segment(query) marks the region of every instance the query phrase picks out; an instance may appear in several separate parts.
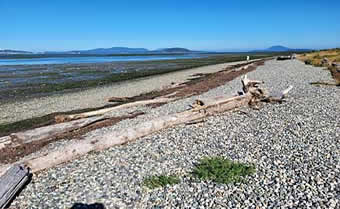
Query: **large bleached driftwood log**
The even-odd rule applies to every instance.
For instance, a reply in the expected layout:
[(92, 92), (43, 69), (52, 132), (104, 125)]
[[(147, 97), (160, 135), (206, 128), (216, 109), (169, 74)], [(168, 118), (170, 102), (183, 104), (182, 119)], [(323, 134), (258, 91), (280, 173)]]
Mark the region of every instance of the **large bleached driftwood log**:
[(22, 187), (24, 186), (29, 179), (30, 178), (30, 174), (28, 169), (22, 165), (15, 165), (8, 169), (4, 175), (0, 176), (0, 209), (1, 209), (5, 208), (8, 204)]
[(155, 98), (157, 99), (138, 101), (120, 105), (118, 106), (107, 108), (102, 109), (94, 111), (77, 114), (69, 115), (59, 115), (55, 117), (56, 122), (60, 123), (61, 122), (69, 121), (74, 120), (96, 116), (102, 115), (106, 113), (121, 109), (133, 107), (138, 106), (153, 104), (160, 103), (166, 103), (174, 100), (174, 98)]
[[(71, 160), (79, 157), (91, 151), (97, 151), (105, 149), (115, 145), (124, 144), (163, 129), (176, 125), (198, 120), (208, 116), (237, 108), (253, 103), (262, 102), (271, 102), (271, 98), (279, 99), (282, 100), (291, 89), (291, 87), (281, 92), (279, 96), (273, 97), (266, 93), (266, 91), (258, 86), (263, 81), (257, 81), (249, 80), (246, 75), (242, 80), (243, 87), (243, 91), (241, 95), (232, 97), (219, 97), (212, 99), (205, 99), (196, 101), (195, 105), (192, 105), (193, 108), (189, 110), (155, 119), (142, 123), (136, 126), (115, 132), (103, 134), (99, 137), (101, 138), (89, 139), (73, 142), (64, 147), (52, 152), (44, 153), (37, 157), (22, 161), (20, 162), (31, 168), (33, 172), (39, 171)], [(7, 168), (5, 165), (2, 170)]]
[(115, 145), (123, 144), (137, 139), (163, 129), (176, 125), (203, 118), (209, 115), (243, 106), (247, 104), (251, 98), (251, 94), (245, 94), (245, 95), (224, 99), (219, 99), (218, 101), (209, 103), (201, 108), (200, 109), (196, 108), (183, 112), (159, 118), (142, 123), (134, 127), (111, 133), (106, 134), (97, 139), (87, 139), (73, 143), (59, 150), (47, 154), (47, 155), (26, 161), (24, 163), (31, 168), (33, 172), (45, 169), (76, 158), (85, 154), (91, 151), (97, 151), (105, 149)]

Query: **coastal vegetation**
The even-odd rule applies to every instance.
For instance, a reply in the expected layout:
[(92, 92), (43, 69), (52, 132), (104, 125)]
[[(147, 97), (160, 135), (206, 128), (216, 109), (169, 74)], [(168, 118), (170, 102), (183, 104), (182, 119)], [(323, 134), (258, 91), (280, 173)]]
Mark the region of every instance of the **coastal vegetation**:
[(154, 189), (159, 187), (163, 187), (167, 185), (172, 185), (177, 184), (181, 181), (180, 180), (177, 176), (170, 175), (172, 176), (160, 175), (155, 175), (157, 176), (152, 176), (145, 179), (144, 178), (143, 184), (150, 189)]
[[(251, 175), (255, 173), (255, 167), (252, 165), (248, 165), (243, 163), (235, 162), (225, 158), (221, 157), (207, 157), (200, 159), (199, 163), (196, 164), (191, 173), (193, 177), (202, 180), (210, 180), (216, 183), (228, 184), (231, 183), (242, 182), (246, 176)], [(172, 185), (180, 183), (180, 177), (173, 175), (156, 175), (145, 178), (142, 184), (150, 189), (154, 189), (159, 187), (163, 187), (168, 185)]]
[(243, 164), (245, 163), (234, 162), (230, 160), (226, 159), (222, 157), (207, 157), (200, 160), (200, 161), (196, 166), (192, 173), (196, 177), (203, 180), (210, 180), (217, 183), (222, 183), (226, 184), (234, 182), (239, 182), (243, 180), (243, 178), (254, 173), (255, 171), (255, 167), (251, 165)]
[(299, 57), (299, 59), (315, 66), (324, 66), (325, 63), (322, 61), (326, 58), (329, 62), (336, 62), (340, 63), (340, 48), (334, 48), (336, 49), (332, 49), (316, 51), (308, 53), (301, 54)]
[(316, 51), (309, 53), (305, 53), (299, 56), (298, 58), (306, 64), (307, 64), (319, 67), (325, 67), (330, 71), (332, 76), (335, 80), (336, 81), (336, 85), (340, 85), (340, 48), (334, 48), (336, 49), (331, 49)]

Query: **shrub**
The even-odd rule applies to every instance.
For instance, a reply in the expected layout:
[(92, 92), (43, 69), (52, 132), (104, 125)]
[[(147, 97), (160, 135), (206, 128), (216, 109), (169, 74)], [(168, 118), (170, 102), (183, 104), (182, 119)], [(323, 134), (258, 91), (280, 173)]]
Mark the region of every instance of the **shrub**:
[(313, 59), (321, 59), (323, 58), (319, 55), (321, 54), (318, 54), (314, 56)]
[(312, 60), (308, 59), (304, 61), (306, 65), (311, 65), (312, 64)]
[(220, 157), (213, 157), (211, 158), (204, 158), (200, 160), (196, 167), (193, 171), (193, 175), (201, 179), (206, 180), (211, 180), (218, 183), (223, 183), (225, 184), (233, 182), (238, 182), (242, 181), (242, 178), (255, 172), (255, 167), (236, 162), (231, 161)]
[(179, 184), (180, 180), (179, 178), (175, 176), (170, 176), (160, 175), (158, 176), (152, 176), (145, 179), (144, 178), (143, 184), (149, 188), (152, 189), (159, 187), (163, 187), (167, 185)]

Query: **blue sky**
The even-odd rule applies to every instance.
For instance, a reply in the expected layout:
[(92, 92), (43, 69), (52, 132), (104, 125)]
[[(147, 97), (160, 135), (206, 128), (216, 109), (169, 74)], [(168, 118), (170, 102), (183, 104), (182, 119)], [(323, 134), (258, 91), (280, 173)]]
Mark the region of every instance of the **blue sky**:
[(283, 45), (293, 48), (321, 48), (340, 47), (340, 0), (284, 0), (236, 0), (232, 1), (224, 0), (133, 0), (50, 0), (0, 0), (0, 48), (4, 48), (39, 51), (50, 50), (61, 50), (84, 49), (115, 46), (142, 47), (152, 49), (177, 46), (198, 50), (225, 50), (265, 48), (274, 45)]

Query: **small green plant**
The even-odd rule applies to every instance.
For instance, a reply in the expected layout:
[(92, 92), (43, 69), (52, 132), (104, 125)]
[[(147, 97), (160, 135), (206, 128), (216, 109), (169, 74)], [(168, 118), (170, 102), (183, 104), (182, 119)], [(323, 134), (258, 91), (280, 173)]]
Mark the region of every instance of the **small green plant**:
[(177, 176), (171, 176), (159, 175), (157, 176), (152, 176), (145, 179), (144, 178), (143, 184), (149, 188), (152, 189), (160, 187), (165, 187), (163, 186), (177, 184), (181, 181), (180, 180)]
[(206, 180), (211, 180), (218, 183), (222, 183), (227, 184), (233, 182), (238, 182), (242, 181), (242, 177), (253, 174), (255, 171), (255, 167), (231, 161), (227, 159), (220, 157), (214, 157), (210, 158), (204, 158), (200, 160), (196, 167), (193, 171), (193, 175), (201, 179)]

